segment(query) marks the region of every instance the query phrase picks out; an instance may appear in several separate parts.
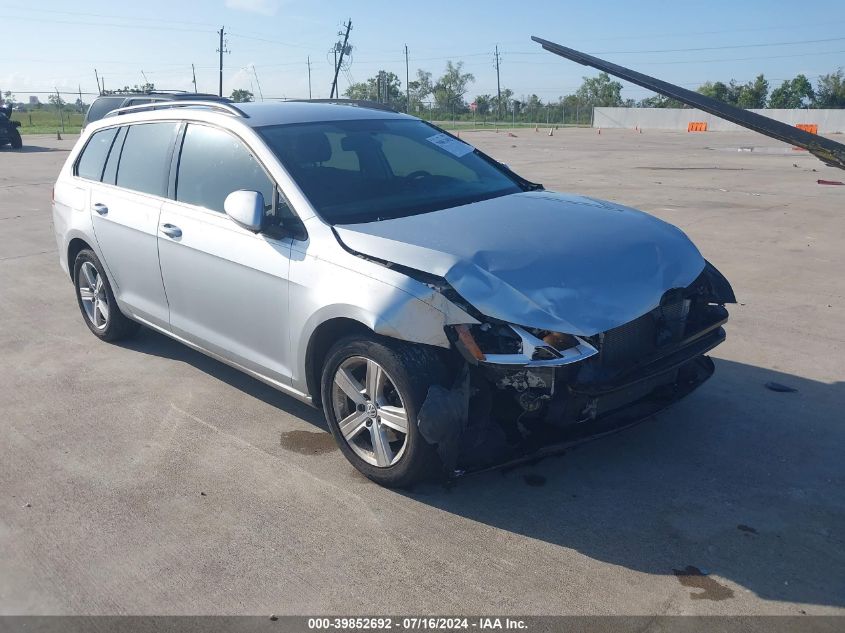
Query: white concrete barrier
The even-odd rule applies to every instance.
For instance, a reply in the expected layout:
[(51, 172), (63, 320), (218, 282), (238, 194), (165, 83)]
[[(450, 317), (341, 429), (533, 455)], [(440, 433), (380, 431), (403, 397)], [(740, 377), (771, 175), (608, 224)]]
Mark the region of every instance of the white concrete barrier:
[[(677, 130), (686, 131), (689, 122), (707, 122), (709, 131), (736, 131), (744, 128), (697, 109), (658, 108), (594, 107), (593, 128), (631, 128)], [(752, 109), (751, 111), (791, 125), (800, 123), (817, 124), (819, 133), (845, 133), (845, 109)]]

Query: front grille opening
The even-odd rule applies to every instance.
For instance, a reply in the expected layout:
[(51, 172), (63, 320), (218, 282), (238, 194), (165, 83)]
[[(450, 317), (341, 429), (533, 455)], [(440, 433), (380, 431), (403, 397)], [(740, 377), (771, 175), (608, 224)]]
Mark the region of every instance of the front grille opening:
[(660, 349), (680, 342), (684, 336), (691, 300), (681, 299), (667, 303), (628, 323), (610, 330), (600, 335), (600, 358), (603, 366), (618, 369), (640, 362), (644, 359), (659, 353)]

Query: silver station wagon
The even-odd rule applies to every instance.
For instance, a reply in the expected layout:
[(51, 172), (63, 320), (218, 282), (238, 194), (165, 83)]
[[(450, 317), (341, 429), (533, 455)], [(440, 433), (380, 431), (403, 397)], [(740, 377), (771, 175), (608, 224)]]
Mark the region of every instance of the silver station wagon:
[(426, 478), (496, 463), (542, 449), (564, 438), (597, 433), (643, 419), (694, 390), (712, 374), (715, 365), (705, 354), (725, 339), (726, 304), (735, 301), (730, 285), (679, 229), (637, 210), (586, 197), (546, 191), (458, 138), (414, 117), (356, 103), (295, 102), (239, 104), (186, 101), (120, 109), (87, 127), (62, 169), (54, 189), (53, 218), (61, 265), (73, 282), (83, 319), (94, 335), (108, 342), (132, 335), (141, 323), (322, 409), (343, 454), (367, 477), (388, 486), (407, 486)]

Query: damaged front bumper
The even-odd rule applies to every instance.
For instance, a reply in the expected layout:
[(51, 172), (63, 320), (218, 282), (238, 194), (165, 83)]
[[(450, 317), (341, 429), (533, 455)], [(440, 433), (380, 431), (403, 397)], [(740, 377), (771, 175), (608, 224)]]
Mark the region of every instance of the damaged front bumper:
[[(589, 337), (562, 335), (505, 324), (467, 329), (463, 336), (458, 328), (451, 338), (464, 360), (453, 389), (433, 388), (418, 417), (421, 431), (428, 441), (436, 445), (449, 472), (472, 471), (552, 452), (570, 443), (623, 428), (646, 418), (691, 393), (712, 375), (715, 365), (705, 354), (724, 341), (728, 313), (722, 303), (714, 303), (712, 291), (694, 292), (695, 287), (668, 293), (659, 307), (623, 326)], [(492, 335), (499, 335), (496, 353), (482, 352), (480, 348), (490, 349)], [(515, 334), (512, 339), (500, 337), (508, 327)], [(437, 434), (429, 432), (439, 423)]]
[(715, 370), (713, 360), (707, 356), (699, 356), (678, 369), (678, 374), (671, 388), (655, 391), (623, 407), (599, 416), (587, 424), (576, 424), (562, 428), (552, 427), (530, 434), (517, 444), (497, 453), (489, 452), (485, 455), (478, 454), (472, 456), (464, 452), (452, 472), (453, 477), (493, 469), (514, 467), (524, 463), (533, 463), (542, 458), (559, 455), (576, 446), (623, 430), (640, 423), (686, 397), (711, 377)]

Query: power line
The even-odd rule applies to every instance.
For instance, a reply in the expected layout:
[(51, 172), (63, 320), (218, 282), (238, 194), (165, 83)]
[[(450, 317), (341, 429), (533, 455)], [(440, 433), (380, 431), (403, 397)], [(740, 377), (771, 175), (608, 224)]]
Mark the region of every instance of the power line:
[[(98, 23), (94, 25), (100, 27), (104, 26), (118, 28), (124, 28), (138, 30), (167, 31), (203, 33), (207, 33), (207, 30), (172, 27), (129, 24), (115, 23)], [(2, 15), (0, 15), (0, 18), (7, 20), (26, 21), (44, 23), (42, 18)], [(50, 24), (61, 24), (93, 26), (90, 21), (84, 21), (62, 20), (51, 19)]]
[[(97, 13), (71, 11), (51, 9), (20, 7), (14, 7), (12, 10), (33, 13), (61, 14), (65, 15), (87, 17), (95, 17), (109, 19), (127, 20), (132, 22), (143, 21), (161, 23), (161, 17), (154, 18), (139, 16), (116, 15)], [(211, 23), (205, 23), (193, 21), (177, 20), (168, 18), (168, 22), (200, 26), (215, 26)]]

